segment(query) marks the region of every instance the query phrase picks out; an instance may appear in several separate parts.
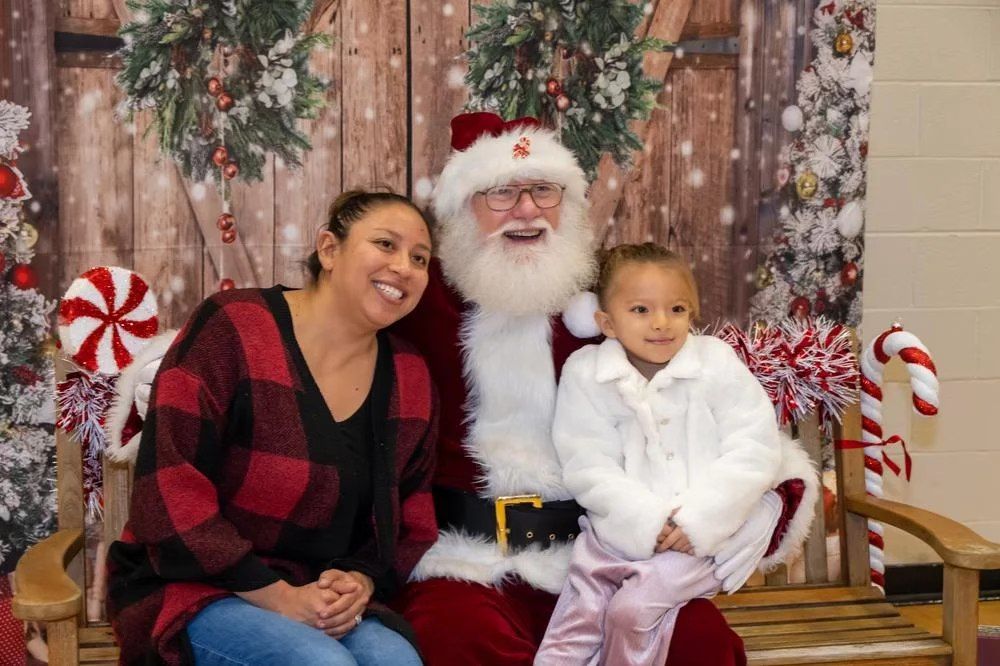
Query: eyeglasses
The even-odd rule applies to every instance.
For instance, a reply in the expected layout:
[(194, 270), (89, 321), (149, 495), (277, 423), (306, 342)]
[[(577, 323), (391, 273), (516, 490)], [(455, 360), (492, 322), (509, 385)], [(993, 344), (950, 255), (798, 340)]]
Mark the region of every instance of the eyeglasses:
[(527, 192), (536, 206), (541, 209), (552, 208), (560, 204), (565, 187), (556, 183), (538, 183), (527, 186), (507, 185), (498, 186), (476, 193), (484, 195), (487, 207), (491, 210), (498, 212), (502, 212), (510, 210), (516, 206), (520, 200), (522, 193)]

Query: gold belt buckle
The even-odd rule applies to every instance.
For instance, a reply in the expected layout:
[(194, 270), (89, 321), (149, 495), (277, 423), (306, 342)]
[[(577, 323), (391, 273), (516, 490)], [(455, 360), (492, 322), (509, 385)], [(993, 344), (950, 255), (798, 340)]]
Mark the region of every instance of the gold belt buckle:
[(506, 507), (512, 505), (529, 503), (536, 508), (542, 508), (542, 500), (541, 495), (535, 494), (530, 495), (525, 495), (503, 496), (496, 498), (495, 502), (496, 520), (497, 527), (496, 534), (496, 539), (500, 547), (502, 554), (506, 555), (508, 550), (508, 536), (510, 531), (507, 527)]

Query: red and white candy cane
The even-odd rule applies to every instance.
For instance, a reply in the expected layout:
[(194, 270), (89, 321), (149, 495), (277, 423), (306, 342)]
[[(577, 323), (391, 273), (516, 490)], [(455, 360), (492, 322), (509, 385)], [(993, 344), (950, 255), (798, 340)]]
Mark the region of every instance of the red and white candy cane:
[[(887, 458), (884, 449), (885, 445), (903, 441), (897, 436), (885, 439), (882, 428), (882, 382), (884, 365), (896, 354), (906, 362), (913, 394), (912, 400), (915, 413), (930, 417), (937, 413), (939, 404), (939, 384), (934, 364), (927, 349), (919, 339), (897, 323), (876, 338), (864, 351), (860, 359), (861, 379), (861, 402), (866, 488), (868, 494), (877, 498), (883, 497), (883, 461), (898, 473), (898, 467)], [(868, 520), (871, 578), (872, 583), (884, 591), (884, 554), (883, 527), (879, 522)], [(909, 457), (904, 445), (908, 479), (909, 477)]]

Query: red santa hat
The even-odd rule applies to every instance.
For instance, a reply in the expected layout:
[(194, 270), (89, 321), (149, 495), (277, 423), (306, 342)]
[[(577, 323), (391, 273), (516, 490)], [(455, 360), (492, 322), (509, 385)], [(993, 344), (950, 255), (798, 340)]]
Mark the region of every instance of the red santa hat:
[(542, 128), (538, 119), (528, 117), (507, 121), (493, 113), (477, 112), (458, 115), (451, 122), (453, 151), (437, 182), (433, 195), (432, 206), (434, 214), (444, 223), (466, 211), (472, 195), (494, 186), (509, 183), (516, 180), (543, 180), (557, 183), (565, 187), (564, 198), (579, 204), (585, 211), (587, 183), (584, 173), (572, 152), (561, 144), (554, 131)]

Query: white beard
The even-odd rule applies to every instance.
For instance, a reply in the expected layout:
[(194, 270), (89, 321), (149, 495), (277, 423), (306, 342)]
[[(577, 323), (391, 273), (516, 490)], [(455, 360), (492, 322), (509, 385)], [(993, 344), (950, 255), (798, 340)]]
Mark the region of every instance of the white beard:
[[(518, 247), (498, 232), (484, 239), (478, 231), (478, 224), (470, 209), (453, 218), (440, 221), (438, 232), (438, 252), (445, 278), (466, 300), (476, 303), (482, 311), (517, 315), (534, 314), (554, 314), (560, 312), (572, 296), (590, 287), (596, 274), (596, 259), (592, 244), (593, 237), (584, 208), (564, 200), (559, 227), (554, 231), (543, 218), (531, 221), (531, 227), (545, 226), (546, 230), (542, 242)], [(521, 223), (511, 227), (524, 227)]]

